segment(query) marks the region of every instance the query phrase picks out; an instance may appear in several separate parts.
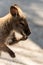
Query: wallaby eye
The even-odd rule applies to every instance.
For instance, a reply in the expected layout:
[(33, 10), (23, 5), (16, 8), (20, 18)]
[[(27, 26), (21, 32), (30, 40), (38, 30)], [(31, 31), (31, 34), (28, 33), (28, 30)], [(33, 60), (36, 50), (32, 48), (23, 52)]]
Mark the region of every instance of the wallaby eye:
[(20, 19), (19, 20), (19, 21), (22, 26), (24, 26), (25, 22), (24, 24), (24, 19), (22, 18)]
[(23, 26), (24, 26), (24, 22), (22, 21), (19, 23)]

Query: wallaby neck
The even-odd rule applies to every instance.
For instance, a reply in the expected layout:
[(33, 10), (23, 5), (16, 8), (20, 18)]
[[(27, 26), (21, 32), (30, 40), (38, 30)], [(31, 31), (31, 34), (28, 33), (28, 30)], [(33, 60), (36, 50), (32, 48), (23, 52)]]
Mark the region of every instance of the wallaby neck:
[(3, 17), (0, 18), (1, 21), (3, 22), (7, 20), (11, 19), (11, 17), (12, 17), (10, 13), (9, 13)]

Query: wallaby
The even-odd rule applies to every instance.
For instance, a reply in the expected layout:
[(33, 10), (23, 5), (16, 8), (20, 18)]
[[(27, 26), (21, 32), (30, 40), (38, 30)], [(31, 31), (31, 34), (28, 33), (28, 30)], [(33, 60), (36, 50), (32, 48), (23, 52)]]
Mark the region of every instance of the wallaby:
[[(11, 50), (9, 49), (5, 43), (5, 42), (9, 35), (12, 37), (9, 39), (13, 40), (9, 43), (11, 45), (16, 42), (16, 43), (21, 40), (26, 40), (30, 34), (31, 33), (29, 27), (25, 16), (23, 12), (20, 7), (16, 4), (10, 7), (10, 12), (5, 16), (1, 18), (0, 19), (0, 50), (3, 51), (8, 52), (9, 53), (11, 57), (15, 57), (15, 53)], [(22, 38), (21, 38), (17, 40), (16, 35), (15, 37), (15, 31), (22, 35)], [(13, 33), (11, 35), (10, 34), (12, 30)], [(14, 32), (13, 32), (13, 31), (14, 31)]]

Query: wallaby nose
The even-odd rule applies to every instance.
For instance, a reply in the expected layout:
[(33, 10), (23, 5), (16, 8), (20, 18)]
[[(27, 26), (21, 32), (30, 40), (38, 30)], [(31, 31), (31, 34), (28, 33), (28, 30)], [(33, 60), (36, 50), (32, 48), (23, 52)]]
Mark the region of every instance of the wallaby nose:
[(26, 28), (25, 30), (26, 36), (29, 36), (31, 33), (29, 28)]
[(29, 36), (31, 33), (29, 29), (27, 32), (27, 36)]

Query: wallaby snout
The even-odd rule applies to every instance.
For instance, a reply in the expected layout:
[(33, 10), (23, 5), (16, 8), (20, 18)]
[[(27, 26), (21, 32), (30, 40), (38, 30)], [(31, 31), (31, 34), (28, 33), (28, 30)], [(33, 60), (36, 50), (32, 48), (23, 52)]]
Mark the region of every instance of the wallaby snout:
[(28, 36), (31, 34), (29, 27), (25, 28), (25, 31), (23, 31), (27, 34), (25, 35)]

